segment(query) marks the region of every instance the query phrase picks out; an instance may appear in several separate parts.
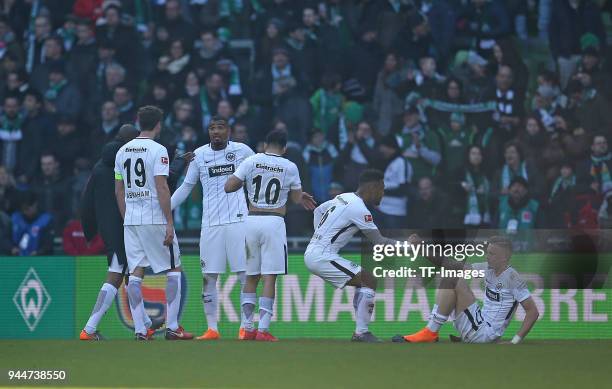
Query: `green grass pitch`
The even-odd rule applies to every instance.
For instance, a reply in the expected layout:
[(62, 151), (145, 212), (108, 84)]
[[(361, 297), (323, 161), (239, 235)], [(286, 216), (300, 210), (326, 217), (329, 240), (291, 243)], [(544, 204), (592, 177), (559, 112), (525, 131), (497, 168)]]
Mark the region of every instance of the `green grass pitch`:
[[(520, 345), (473, 345), (442, 342), (435, 344), (357, 344), (346, 341), (312, 340), (282, 340), (277, 343), (243, 342), (228, 340), (213, 342), (170, 342), (159, 339), (152, 342), (139, 342), (124, 340), (93, 342), (43, 340), (39, 341), (0, 341), (0, 387), (19, 386), (17, 382), (7, 380), (7, 369), (63, 369), (67, 371), (67, 382), (48, 382), (49, 386), (62, 387), (251, 388), (484, 388), (553, 388), (608, 387), (611, 378), (612, 341), (527, 341)], [(43, 386), (42, 382), (28, 382), (27, 385)]]

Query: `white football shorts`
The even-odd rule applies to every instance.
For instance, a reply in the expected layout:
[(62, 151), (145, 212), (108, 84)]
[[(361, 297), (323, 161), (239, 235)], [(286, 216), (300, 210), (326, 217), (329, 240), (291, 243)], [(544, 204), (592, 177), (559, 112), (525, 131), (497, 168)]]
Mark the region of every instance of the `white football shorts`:
[(246, 220), (247, 264), (247, 275), (270, 274), (287, 274), (288, 264), (286, 230), (285, 222), (282, 216), (271, 215), (249, 215)]
[(134, 225), (124, 226), (124, 239), (129, 271), (132, 273), (136, 267), (145, 267), (150, 266), (154, 273), (158, 273), (181, 266), (180, 254), (177, 237), (175, 232), (172, 246), (165, 246), (163, 243), (165, 237), (166, 225), (159, 225)]

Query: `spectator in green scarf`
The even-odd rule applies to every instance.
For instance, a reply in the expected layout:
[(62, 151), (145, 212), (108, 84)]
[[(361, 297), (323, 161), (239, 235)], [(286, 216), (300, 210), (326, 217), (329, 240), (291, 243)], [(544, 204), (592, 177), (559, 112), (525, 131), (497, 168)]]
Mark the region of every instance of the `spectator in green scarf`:
[(345, 99), (341, 92), (341, 79), (338, 74), (328, 73), (323, 76), (321, 83), (322, 87), (317, 90), (310, 99), (313, 113), (314, 127), (320, 129), (326, 136), (332, 130), (337, 128), (339, 118), (342, 110), (342, 106)]
[(434, 176), (437, 168), (441, 161), (440, 144), (439, 138), (435, 133), (424, 126), (420, 121), (419, 111), (416, 107), (412, 106), (403, 114), (403, 125), (397, 134), (398, 142), (402, 151), (403, 156), (407, 158), (412, 165), (414, 173), (413, 180), (416, 182), (421, 178), (425, 176)]

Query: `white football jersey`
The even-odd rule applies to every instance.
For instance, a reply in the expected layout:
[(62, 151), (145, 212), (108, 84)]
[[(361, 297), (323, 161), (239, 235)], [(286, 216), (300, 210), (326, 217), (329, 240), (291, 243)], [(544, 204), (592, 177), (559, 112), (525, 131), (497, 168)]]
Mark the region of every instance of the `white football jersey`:
[(297, 166), (289, 160), (278, 155), (267, 153), (258, 153), (248, 158), (239, 166), (234, 175), (246, 184), (247, 194), (250, 203), (258, 208), (267, 209), (277, 209), (282, 207), (286, 204), (289, 191), (301, 189), (301, 183)]
[(317, 249), (323, 253), (338, 253), (359, 230), (378, 229), (373, 220), (371, 213), (361, 198), (354, 193), (344, 193), (322, 204), (315, 209), (314, 226), (315, 230), (312, 238), (308, 246), (307, 250)]
[(160, 144), (149, 138), (137, 137), (120, 148), (116, 155), (115, 162), (115, 180), (123, 180), (125, 188), (125, 194), (126, 210), (124, 220), (124, 225), (143, 225), (166, 224), (167, 222), (158, 200), (155, 182), (155, 176), (169, 176), (169, 160), (166, 148)]
[(509, 267), (498, 276), (495, 275), (495, 271), (489, 268), (487, 262), (482, 263), (477, 263), (472, 265), (474, 270), (485, 270), (485, 297), (483, 303), (482, 313), (484, 320), (489, 323), (496, 336), (502, 336), (505, 330), (508, 326), (516, 309), (518, 304), (530, 297), (530, 293), (525, 283), (515, 269)]
[(199, 179), (202, 185), (203, 193), (203, 202), (202, 225), (208, 227), (240, 222), (244, 221), (248, 212), (243, 190), (232, 193), (225, 193), (224, 186), (228, 177), (235, 172), (240, 164), (248, 157), (255, 153), (245, 144), (229, 141), (226, 148), (222, 150), (213, 150), (209, 144), (202, 146), (195, 150), (195, 158), (190, 164), (184, 182), (196, 185)]

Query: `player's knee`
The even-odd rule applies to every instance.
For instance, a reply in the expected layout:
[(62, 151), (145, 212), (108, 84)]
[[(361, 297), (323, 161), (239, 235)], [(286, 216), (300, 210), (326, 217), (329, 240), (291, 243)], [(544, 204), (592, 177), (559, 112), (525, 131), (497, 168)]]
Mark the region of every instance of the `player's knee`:
[(108, 272), (106, 280), (106, 284), (107, 283), (118, 289), (120, 287), (123, 280), (123, 277), (121, 273)]
[(360, 273), (355, 276), (355, 278), (358, 278), (360, 286), (363, 287), (367, 287), (372, 289), (376, 289), (377, 283), (377, 279), (369, 272), (365, 271), (361, 271)]
[(206, 294), (212, 294), (216, 293), (217, 286), (217, 282), (218, 274), (204, 274), (203, 279), (203, 293)]

